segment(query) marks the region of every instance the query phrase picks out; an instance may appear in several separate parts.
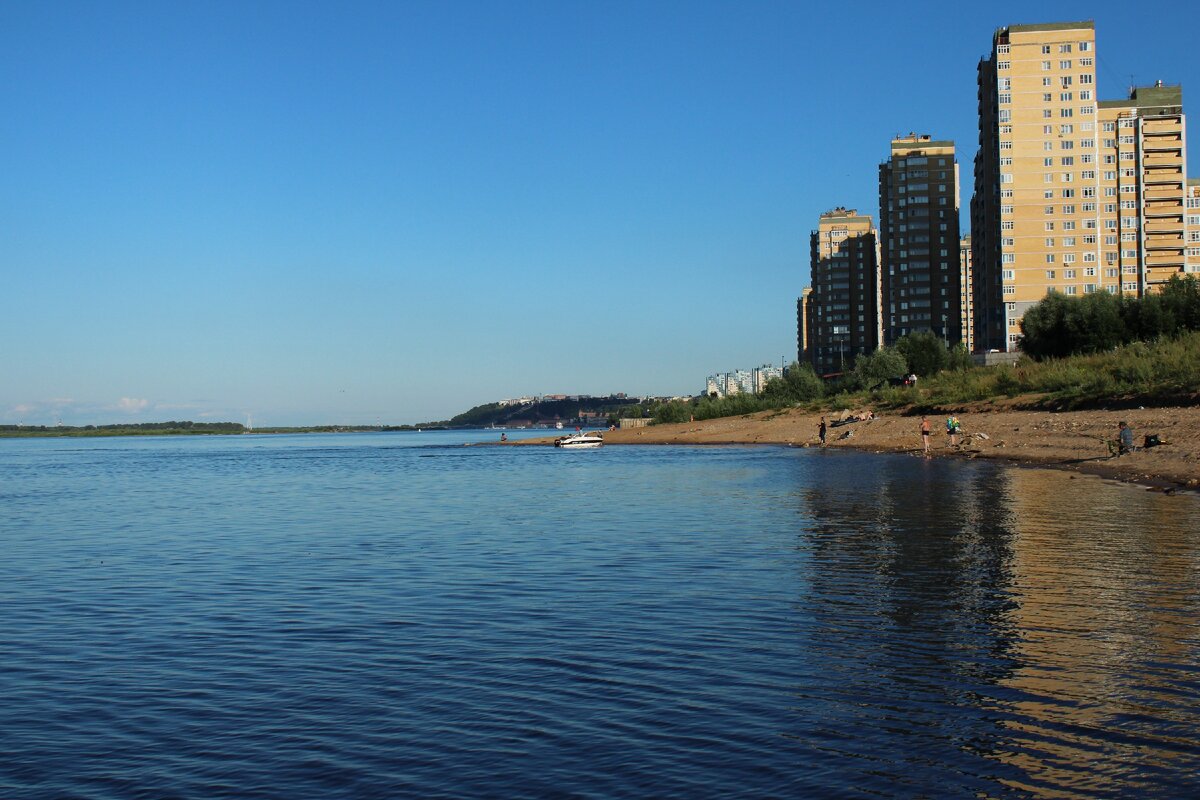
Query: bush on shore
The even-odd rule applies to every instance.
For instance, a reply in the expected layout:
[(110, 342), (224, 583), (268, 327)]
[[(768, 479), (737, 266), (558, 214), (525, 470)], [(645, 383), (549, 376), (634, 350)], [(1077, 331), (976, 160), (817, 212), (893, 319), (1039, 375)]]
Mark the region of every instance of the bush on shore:
[(1069, 297), (1053, 292), (1025, 312), (1021, 323), (1023, 352), (1035, 359), (1060, 358), (1072, 355), (1102, 352), (1138, 341), (1149, 341), (1200, 329), (1200, 280), (1190, 274), (1185, 277), (1175, 276), (1163, 286), (1161, 292), (1138, 298), (1124, 298), (1105, 292), (1095, 292), (1079, 297)]

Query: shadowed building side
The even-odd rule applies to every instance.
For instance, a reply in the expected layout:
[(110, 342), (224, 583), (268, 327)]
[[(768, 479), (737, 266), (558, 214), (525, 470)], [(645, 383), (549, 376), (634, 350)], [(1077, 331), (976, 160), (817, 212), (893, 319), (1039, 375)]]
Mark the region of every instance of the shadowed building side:
[(879, 292), (879, 265), (877, 233), (871, 215), (860, 215), (854, 210), (840, 207), (820, 215), (818, 228), (810, 235), (811, 281), (807, 318), (809, 334), (807, 338), (809, 361), (819, 374), (844, 371), (858, 354), (872, 352), (878, 348), (882, 337)]
[(953, 141), (933, 141), (929, 135), (912, 134), (892, 140), (889, 160), (879, 166), (881, 282), (883, 344), (891, 344), (904, 335), (919, 331), (932, 331), (950, 345), (960, 342), (962, 334), (958, 169)]

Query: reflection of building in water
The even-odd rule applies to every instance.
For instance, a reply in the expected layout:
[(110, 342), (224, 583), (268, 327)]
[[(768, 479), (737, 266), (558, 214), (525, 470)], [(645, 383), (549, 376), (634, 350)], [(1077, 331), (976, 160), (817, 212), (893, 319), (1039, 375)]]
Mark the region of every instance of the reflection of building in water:
[[(879, 459), (842, 453), (811, 459), (817, 466), (803, 481), (800, 515), (807, 522), (797, 541), (807, 556), (800, 604), (812, 617), (811, 634), (802, 645), (821, 666), (821, 678), (854, 708), (836, 707), (825, 719), (851, 714), (859, 730), (895, 730), (927, 763), (960, 765), (964, 757), (986, 759), (989, 781), (1036, 794), (1087, 794), (1117, 786), (1134, 791), (1161, 769), (1172, 774), (1192, 774), (1200, 759), (1189, 738), (1194, 728), (1195, 678), (1200, 562), (1200, 505), (1191, 497), (1171, 498), (1068, 473), (901, 458)], [(837, 743), (836, 751), (874, 760), (879, 740), (860, 741), (855, 730), (831, 722), (817, 733)]]
[[(801, 545), (809, 552), (802, 605), (813, 617), (812, 638), (803, 645), (821, 665), (821, 676), (836, 697), (846, 697), (852, 709), (835, 708), (828, 720), (854, 719), (856, 728), (820, 730), (820, 734), (838, 742), (838, 751), (880, 761), (879, 740), (861, 736), (861, 730), (901, 731), (907, 758), (919, 751), (929, 764), (960, 765), (965, 757), (1004, 746), (991, 706), (977, 702), (1018, 665), (1011, 657), (1016, 634), (1008, 619), (1008, 538), (1010, 534), (1005, 471), (899, 457), (878, 459), (841, 454), (822, 460), (820, 473), (807, 477), (801, 515), (809, 520)], [(893, 780), (908, 781), (912, 776), (895, 774)]]
[[(1097, 479), (1033, 470), (1011, 470), (1009, 482), (1014, 536), (1011, 541), (1014, 604), (1011, 619), (1021, 633), (1018, 649), (1022, 666), (1003, 681), (1004, 688), (1020, 691), (1012, 705), (1019, 713), (1008, 724), (1017, 740), (1026, 740), (1029, 747), (1013, 746), (1005, 757), (1051, 785), (1071, 783), (1100, 747), (1118, 758), (1145, 765), (1155, 758), (1170, 762), (1176, 750), (1152, 747), (1155, 756), (1144, 752), (1136, 735), (1114, 719), (1143, 714), (1146, 706), (1176, 695), (1178, 674), (1147, 666), (1194, 662), (1197, 575), (1200, 542), (1186, 533), (1200, 528), (1200, 516), (1189, 498), (1180, 503), (1136, 488), (1100, 487)], [(1195, 724), (1192, 710), (1179, 710), (1180, 723)], [(1117, 727), (1123, 728), (1119, 743), (1111, 737)]]

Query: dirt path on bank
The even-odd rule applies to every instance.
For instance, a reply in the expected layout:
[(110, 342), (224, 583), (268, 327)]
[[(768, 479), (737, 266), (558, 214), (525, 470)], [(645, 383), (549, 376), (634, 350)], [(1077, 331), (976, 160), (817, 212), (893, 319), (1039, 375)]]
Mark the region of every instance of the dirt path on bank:
[[(1060, 412), (1010, 409), (969, 410), (956, 413), (964, 430), (958, 447), (951, 447), (945, 431), (945, 415), (929, 416), (931, 457), (988, 458), (1018, 463), (1077, 470), (1154, 486), (1200, 488), (1200, 406), (1118, 410), (1095, 410)], [(818, 445), (818, 426), (822, 415), (796, 410), (762, 412), (745, 416), (604, 432), (605, 444), (775, 444), (808, 447)], [(920, 414), (882, 413), (872, 420), (839, 424), (839, 414), (825, 413), (829, 424), (826, 446), (880, 452), (906, 452), (921, 456)], [(1137, 445), (1141, 445), (1146, 434), (1158, 434), (1164, 445), (1112, 458), (1105, 441), (1116, 439), (1118, 422), (1124, 420), (1132, 427)], [(509, 443), (515, 445), (549, 444), (554, 437)]]

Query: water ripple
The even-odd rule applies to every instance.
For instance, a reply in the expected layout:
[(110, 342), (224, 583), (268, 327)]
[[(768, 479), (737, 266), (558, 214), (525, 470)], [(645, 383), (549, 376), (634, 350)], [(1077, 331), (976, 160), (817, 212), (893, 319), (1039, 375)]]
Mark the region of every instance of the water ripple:
[(464, 448), (454, 434), (422, 434), (419, 441), (393, 435), (104, 442), (104, 446), (4, 442), (5, 508), (0, 523), (0, 689), (0, 796), (7, 798), (773, 797), (1055, 796), (1059, 797), (1188, 796), (1197, 792), (1200, 691), (1200, 503), (1061, 474), (858, 454), (755, 448), (607, 448), (581, 460), (540, 448)]

